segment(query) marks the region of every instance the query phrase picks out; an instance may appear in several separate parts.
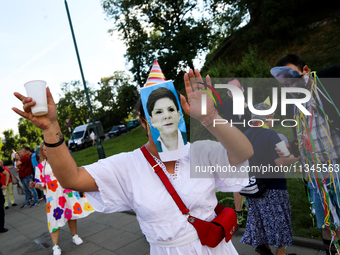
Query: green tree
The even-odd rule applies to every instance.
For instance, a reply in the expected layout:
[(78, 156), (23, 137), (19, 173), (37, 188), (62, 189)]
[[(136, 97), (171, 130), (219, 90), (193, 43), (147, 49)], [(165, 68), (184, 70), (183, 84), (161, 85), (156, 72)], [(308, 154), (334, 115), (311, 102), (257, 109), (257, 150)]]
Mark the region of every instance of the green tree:
[[(67, 127), (65, 121), (67, 117), (70, 121), (72, 129), (79, 125), (82, 125), (86, 123), (87, 119), (90, 119), (90, 115), (85, 94), (84, 88), (80, 81), (72, 81), (68, 83), (65, 82), (61, 84), (61, 89), (62, 93), (60, 96), (65, 99), (60, 101), (56, 104), (58, 116), (58, 121), (61, 128), (62, 133), (66, 136), (66, 134), (70, 134)], [(88, 92), (93, 110), (95, 112), (97, 108), (97, 105), (94, 99), (95, 97), (95, 91), (92, 86), (87, 83)]]
[(169, 0), (165, 1), (147, 0), (139, 0), (135, 1), (123, 0), (102, 0), (102, 5), (104, 10), (109, 18), (114, 20), (114, 25), (113, 30), (119, 31), (122, 39), (127, 47), (125, 56), (127, 60), (131, 65), (130, 71), (133, 73), (135, 82), (141, 87), (144, 85), (153, 62), (157, 58), (167, 79), (173, 79), (176, 85), (182, 82), (183, 76), (183, 70), (188, 67), (194, 68), (193, 60), (202, 52), (208, 48), (210, 39), (210, 23), (202, 17), (197, 19), (193, 18), (194, 12), (203, 12), (199, 9), (197, 1), (187, 0)]
[(131, 77), (123, 71), (115, 71), (113, 75), (108, 77), (101, 78), (101, 82), (97, 84), (101, 87), (96, 92), (96, 101), (101, 104), (96, 113), (96, 115), (102, 123), (104, 127), (111, 127), (114, 125), (118, 124), (129, 115), (132, 111), (136, 103), (138, 96), (138, 91), (136, 86), (132, 84)]
[(139, 93), (138, 92), (136, 86), (127, 84), (124, 84), (118, 88), (117, 102), (118, 108), (117, 110), (121, 113), (122, 119), (127, 118), (132, 112), (137, 102)]
[(233, 34), (240, 27), (242, 23), (249, 19), (249, 10), (248, 5), (245, 0), (205, 0), (206, 5), (212, 21), (212, 28), (215, 40), (211, 41), (211, 45), (210, 48), (213, 49), (217, 47), (226, 38)]
[(0, 159), (4, 158), (3, 157), (3, 153), (4, 154), (2, 150), (3, 145), (2, 140), (1, 138), (0, 140)]
[(26, 144), (28, 144), (30, 148), (36, 148), (42, 141), (43, 134), (41, 130), (35, 126), (34, 126), (32, 122), (26, 119), (21, 117), (22, 118), (19, 118), (18, 126), (20, 137), (21, 138), (25, 137), (26, 139), (25, 143), (24, 141), (19, 142), (23, 145)]
[(297, 1), (291, 0), (280, 1), (274, 0), (204, 0), (213, 19), (215, 31), (221, 38), (225, 38), (229, 36), (239, 28), (241, 23), (247, 20), (248, 25), (248, 29), (242, 31), (242, 36), (238, 39), (241, 44), (244, 41), (270, 39), (278, 39), (281, 41), (288, 42), (294, 36), (298, 34), (303, 30), (308, 30), (307, 26), (316, 21), (323, 15), (328, 18), (330, 13), (339, 8), (339, 3), (334, 1), (326, 0), (320, 7), (320, 2), (316, 0), (301, 0)]
[(6, 142), (5, 142), (1, 148), (3, 160), (10, 160), (11, 156), (11, 152), (13, 148), (15, 150), (17, 151), (20, 147), (19, 137), (18, 135), (14, 135), (14, 131), (12, 129), (8, 129), (3, 132), (4, 137)]

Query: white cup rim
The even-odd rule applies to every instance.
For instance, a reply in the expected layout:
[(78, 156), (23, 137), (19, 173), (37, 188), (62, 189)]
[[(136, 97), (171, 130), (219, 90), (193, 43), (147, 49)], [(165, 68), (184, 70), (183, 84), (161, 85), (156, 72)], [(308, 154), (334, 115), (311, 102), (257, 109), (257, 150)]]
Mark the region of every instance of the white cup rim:
[(47, 82), (43, 80), (32, 80), (27, 82), (24, 84), (24, 88), (26, 85), (27, 84), (33, 82), (41, 82), (45, 83), (46, 86)]

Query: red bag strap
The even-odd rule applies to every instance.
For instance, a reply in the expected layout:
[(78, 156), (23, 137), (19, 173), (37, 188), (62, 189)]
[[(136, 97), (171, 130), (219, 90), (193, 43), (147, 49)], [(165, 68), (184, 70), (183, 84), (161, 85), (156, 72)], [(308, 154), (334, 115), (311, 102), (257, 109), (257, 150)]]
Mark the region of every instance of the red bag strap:
[(189, 209), (187, 208), (172, 185), (164, 172), (161, 167), (154, 159), (150, 153), (145, 146), (144, 144), (141, 148), (140, 148), (145, 157), (148, 161), (157, 175), (158, 175), (161, 180), (170, 194), (182, 213), (182, 214), (186, 214), (189, 213)]

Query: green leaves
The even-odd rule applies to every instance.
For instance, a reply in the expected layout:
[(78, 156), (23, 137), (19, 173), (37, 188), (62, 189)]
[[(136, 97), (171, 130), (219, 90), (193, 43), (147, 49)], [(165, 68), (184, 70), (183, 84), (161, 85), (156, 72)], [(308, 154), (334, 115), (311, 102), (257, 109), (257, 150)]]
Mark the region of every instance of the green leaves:
[[(14, 132), (12, 129), (8, 129), (3, 132), (4, 137), (6, 141), (3, 145), (1, 149), (3, 155), (1, 159), (4, 161), (9, 161), (11, 158), (11, 153), (12, 149), (15, 149), (17, 152), (17, 149), (19, 149), (18, 135), (14, 136)], [(6, 165), (6, 162), (3, 163)]]
[[(132, 82), (130, 76), (123, 71), (114, 71), (112, 76), (100, 78), (102, 79), (98, 83), (99, 89), (94, 89), (91, 85), (87, 83), (87, 87), (94, 115), (96, 121), (100, 120), (105, 130), (108, 129), (115, 125), (119, 124), (131, 114), (139, 95), (137, 88)], [(85, 93), (83, 85), (80, 81), (73, 81), (71, 82), (61, 84), (62, 97), (56, 105), (58, 114), (58, 121), (66, 140), (68, 140), (71, 134), (68, 130), (66, 121), (64, 120), (69, 119), (72, 131), (77, 126), (85, 124), (90, 117), (87, 102), (85, 99)]]
[(173, 79), (178, 90), (182, 87), (178, 85), (183, 83), (183, 71), (189, 67), (194, 68), (193, 63), (194, 58), (201, 52), (208, 48), (210, 33), (210, 27), (208, 22), (203, 19), (193, 19), (194, 11), (199, 12), (197, 5), (197, 1), (181, 0), (156, 1), (154, 0), (121, 0), (119, 1), (102, 1), (103, 8), (109, 18), (114, 20), (113, 29), (120, 32), (121, 38), (125, 43), (127, 47), (126, 58), (131, 65), (130, 71), (134, 74), (134, 79), (140, 87), (144, 86), (153, 61), (157, 59), (160, 64), (166, 79)]
[(21, 138), (19, 141), (22, 147), (23, 146), (28, 146), (33, 149), (35, 149), (42, 141), (43, 134), (41, 130), (35, 126), (34, 126), (32, 122), (28, 120), (21, 117), (19, 120), (18, 126), (20, 137)]
[[(56, 105), (57, 109), (58, 116), (58, 120), (61, 130), (65, 137), (66, 142), (72, 134), (67, 129), (66, 119), (69, 119), (71, 126), (72, 131), (76, 126), (81, 125), (86, 123), (87, 119), (90, 119), (90, 115), (87, 103), (83, 84), (79, 81), (72, 81), (68, 83), (66, 82), (61, 84), (62, 98)], [(88, 92), (92, 105), (93, 110), (94, 112), (98, 105), (94, 100), (95, 92), (91, 85), (87, 83), (87, 88)]]
[(97, 114), (98, 118), (102, 123), (105, 129), (114, 125), (118, 124), (130, 115), (137, 101), (139, 94), (136, 86), (132, 82), (131, 77), (123, 71), (115, 71), (112, 76), (102, 78), (100, 84), (99, 82), (100, 89), (96, 91), (96, 101), (100, 102), (101, 106), (98, 110)]

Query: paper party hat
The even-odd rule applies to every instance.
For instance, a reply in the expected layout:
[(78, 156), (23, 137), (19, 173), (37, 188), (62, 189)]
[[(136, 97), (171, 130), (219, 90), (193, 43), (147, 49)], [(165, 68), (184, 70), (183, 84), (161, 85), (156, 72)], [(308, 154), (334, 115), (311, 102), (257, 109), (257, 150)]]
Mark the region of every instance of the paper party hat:
[(148, 86), (165, 82), (166, 80), (164, 75), (156, 59), (155, 61), (150, 72), (149, 76), (145, 85), (145, 87)]
[(263, 103), (266, 103), (271, 106), (271, 103), (269, 95)]

